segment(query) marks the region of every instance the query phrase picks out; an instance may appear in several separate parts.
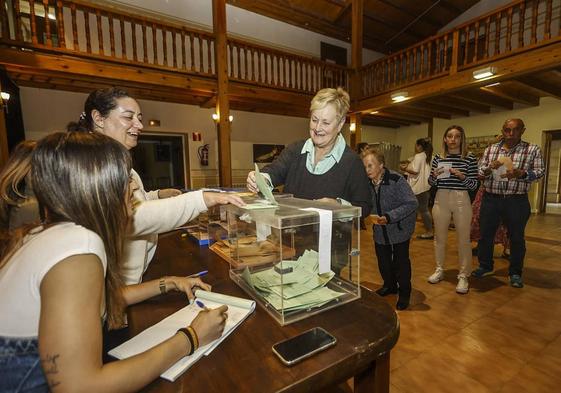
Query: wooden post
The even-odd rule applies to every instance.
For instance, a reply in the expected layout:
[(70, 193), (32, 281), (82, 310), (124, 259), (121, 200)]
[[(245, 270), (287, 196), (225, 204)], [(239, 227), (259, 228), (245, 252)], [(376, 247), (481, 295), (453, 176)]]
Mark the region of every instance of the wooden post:
[(455, 30), (453, 33), (452, 44), (452, 55), (450, 69), (450, 74), (453, 74), (457, 73), (458, 67), (459, 48), (460, 44), (459, 34), (459, 30)]
[[(363, 29), (363, 14), (364, 0), (352, 0), (352, 53), (351, 60), (352, 74), (350, 94), (351, 100), (351, 107), (355, 107), (362, 95), (362, 83), (359, 71), (362, 66)], [(357, 144), (361, 142), (361, 118), (360, 113), (352, 113), (350, 116), (350, 120), (351, 124), (355, 124), (355, 131), (350, 133), (350, 140), (351, 148), (355, 149)]]
[(352, 149), (356, 151), (357, 144), (361, 142), (361, 133), (362, 129), (361, 124), (361, 112), (356, 112), (358, 113), (354, 113), (350, 114), (350, 123), (355, 125), (355, 130), (350, 132), (350, 144)]
[[(5, 111), (5, 106), (3, 101), (0, 97), (0, 169), (2, 168), (8, 159), (9, 154), (8, 147), (8, 141), (6, 124)], [(0, 91), (2, 91), (2, 86), (0, 80)]]
[(232, 187), (231, 160), (231, 150), (230, 139), (231, 131), (229, 117), (228, 78), (227, 69), (227, 42), (226, 13), (225, 0), (213, 0), (213, 27), (215, 39), (214, 51), (216, 76), (217, 76), (217, 98), (216, 113), (219, 115), (217, 131), (218, 135), (219, 181), (221, 187)]

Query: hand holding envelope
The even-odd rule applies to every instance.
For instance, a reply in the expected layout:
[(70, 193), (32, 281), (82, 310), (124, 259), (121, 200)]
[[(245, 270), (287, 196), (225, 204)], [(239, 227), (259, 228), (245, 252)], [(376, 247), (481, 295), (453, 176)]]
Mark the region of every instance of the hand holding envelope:
[(365, 224), (368, 225), (386, 225), (387, 223), (387, 219), (385, 216), (381, 216), (374, 214), (372, 214), (365, 218)]

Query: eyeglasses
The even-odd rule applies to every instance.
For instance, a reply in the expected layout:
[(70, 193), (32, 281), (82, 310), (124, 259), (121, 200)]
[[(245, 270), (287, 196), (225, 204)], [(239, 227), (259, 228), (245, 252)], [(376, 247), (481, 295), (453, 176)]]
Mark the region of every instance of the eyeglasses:
[(503, 131), (506, 132), (516, 132), (521, 131), (525, 128), (521, 127), (515, 127), (513, 128), (503, 127)]

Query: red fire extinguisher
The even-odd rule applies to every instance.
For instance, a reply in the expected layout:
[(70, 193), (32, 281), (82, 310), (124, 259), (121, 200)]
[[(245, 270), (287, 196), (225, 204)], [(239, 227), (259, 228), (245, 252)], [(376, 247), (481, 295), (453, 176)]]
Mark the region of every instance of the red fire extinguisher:
[(204, 144), (198, 148), (198, 158), (199, 156), (200, 165), (204, 166), (208, 166), (209, 146), (209, 144)]

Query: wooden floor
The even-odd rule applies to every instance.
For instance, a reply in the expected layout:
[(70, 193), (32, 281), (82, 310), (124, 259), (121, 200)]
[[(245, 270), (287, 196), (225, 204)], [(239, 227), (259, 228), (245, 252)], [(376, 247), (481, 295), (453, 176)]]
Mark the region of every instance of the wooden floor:
[[(407, 310), (398, 312), (401, 325), (401, 336), (391, 355), (391, 393), (454, 392), (561, 392), (561, 215), (541, 215), (531, 217), (527, 230), (527, 252), (523, 277), (525, 285), (521, 290), (508, 286), (508, 261), (500, 258), (502, 246), (495, 246), (496, 275), (477, 280), (470, 277), (470, 292), (463, 296), (455, 292), (458, 270), (455, 231), (450, 229), (445, 280), (437, 284), (428, 284), (427, 277), (434, 271), (433, 246), (432, 241), (414, 239), (410, 246), (413, 271), (412, 306)], [(371, 229), (361, 232), (361, 272), (363, 284), (373, 289), (379, 288), (382, 284), (373, 250)], [(394, 305), (397, 296), (388, 296), (387, 301)], [(477, 267), (477, 258), (473, 257), (473, 265)], [(419, 233), (423, 225), (417, 224)]]

